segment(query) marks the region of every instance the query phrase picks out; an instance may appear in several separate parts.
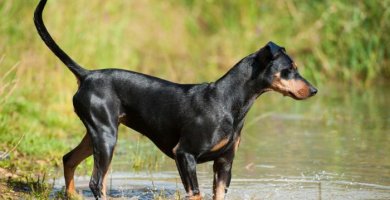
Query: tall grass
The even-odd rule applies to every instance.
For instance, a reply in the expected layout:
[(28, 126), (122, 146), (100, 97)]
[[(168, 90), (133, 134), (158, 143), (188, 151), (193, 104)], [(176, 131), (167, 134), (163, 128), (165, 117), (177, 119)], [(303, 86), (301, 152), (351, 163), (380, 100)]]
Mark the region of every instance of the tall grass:
[[(151, 0), (139, 1), (78, 0), (80, 1), (49, 0), (44, 15), (44, 20), (50, 32), (61, 47), (82, 65), (90, 69), (113, 67), (124, 68), (154, 75), (167, 79), (184, 83), (214, 81), (241, 58), (258, 49), (271, 40), (286, 47), (288, 52), (294, 57), (304, 75), (315, 82), (324, 83), (335, 80), (344, 82), (369, 86), (378, 80), (390, 77), (389, 61), (390, 25), (390, 1), (339, 0), (331, 1), (308, 1), (268, 0), (263, 1), (247, 0), (218, 0), (198, 1), (190, 0), (176, 1), (172, 0), (164, 1)], [(73, 112), (71, 99), (77, 87), (75, 79), (59, 60), (52, 54), (39, 38), (32, 21), (33, 12), (38, 1), (9, 0), (0, 2), (0, 56), (4, 58), (0, 64), (0, 77), (5, 77), (0, 84), (0, 88), (9, 87), (18, 80), (14, 90), (5, 98), (4, 92), (0, 98), (0, 149), (10, 150), (20, 137), (26, 135), (15, 153), (53, 161), (58, 164), (63, 153), (80, 140), (85, 130)], [(16, 64), (16, 68), (9, 71)]]

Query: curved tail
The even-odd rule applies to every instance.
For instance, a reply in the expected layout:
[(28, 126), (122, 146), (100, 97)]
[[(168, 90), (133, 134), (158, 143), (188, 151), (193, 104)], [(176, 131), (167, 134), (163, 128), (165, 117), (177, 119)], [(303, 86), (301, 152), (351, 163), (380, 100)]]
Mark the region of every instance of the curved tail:
[(37, 30), (40, 36), (45, 43), (50, 49), (75, 75), (78, 79), (83, 79), (81, 78), (88, 74), (88, 70), (84, 69), (73, 60), (58, 46), (49, 33), (46, 28), (43, 22), (42, 17), (42, 13), (47, 1), (48, 0), (41, 0), (36, 8), (34, 15), (34, 22)]

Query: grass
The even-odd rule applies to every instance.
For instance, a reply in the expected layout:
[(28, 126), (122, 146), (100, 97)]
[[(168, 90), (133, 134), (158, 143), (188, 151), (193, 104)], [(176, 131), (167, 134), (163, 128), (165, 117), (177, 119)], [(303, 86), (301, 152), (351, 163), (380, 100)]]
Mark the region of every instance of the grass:
[[(38, 176), (34, 177), (33, 175), (27, 175), (20, 177), (8, 177), (8, 179), (1, 179), (0, 190), (0, 197), (3, 199), (15, 199), (16, 197), (19, 199), (48, 199), (52, 191), (53, 185), (47, 182), (45, 174), (41, 175), (43, 176)], [(13, 190), (10, 190), (4, 187), (5, 185)]]
[[(49, 1), (44, 14), (44, 19), (50, 32), (63, 49), (82, 65), (90, 69), (113, 67), (129, 69), (183, 83), (208, 82), (218, 78), (241, 58), (258, 49), (271, 40), (286, 47), (288, 52), (294, 57), (303, 75), (316, 84), (323, 85), (330, 81), (337, 81), (364, 87), (370, 87), (380, 81), (384, 81), (390, 77), (389, 50), (386, 45), (390, 43), (390, 1), (370, 1), (358, 0), (353, 3), (345, 0), (327, 1), (308, 1), (267, 0), (263, 1), (245, 0), (241, 1), (225, 0), (193, 1), (195, 0), (169, 1), (146, 0), (142, 1), (121, 1), (113, 2), (104, 0), (82, 1)], [(77, 86), (73, 76), (48, 49), (39, 38), (32, 21), (33, 11), (38, 1), (0, 1), (0, 151), (9, 152), (10, 159), (0, 161), (0, 167), (6, 168), (14, 172), (23, 171), (33, 173), (40, 172), (50, 166), (48, 171), (61, 166), (61, 156), (79, 142), (85, 131), (81, 123), (73, 112), (71, 100)], [(146, 144), (146, 139), (138, 136), (129, 136), (134, 142), (129, 147), (133, 153), (129, 159), (134, 159), (133, 169), (149, 168), (154, 170), (164, 159), (154, 155), (158, 150), (153, 146), (151, 153), (141, 151), (140, 146)], [(85, 168), (91, 169), (92, 161), (88, 160)]]

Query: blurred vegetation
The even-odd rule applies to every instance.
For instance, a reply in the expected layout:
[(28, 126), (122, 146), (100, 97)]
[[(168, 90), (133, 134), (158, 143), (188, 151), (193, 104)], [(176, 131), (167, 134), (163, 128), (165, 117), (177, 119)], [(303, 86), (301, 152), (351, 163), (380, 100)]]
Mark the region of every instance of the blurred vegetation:
[[(390, 1), (374, 0), (370, 1), (360, 0), (310, 1), (268, 0), (262, 1), (248, 0), (166, 1), (149, 0), (137, 1), (80, 0), (80, 1), (49, 0), (44, 15), (44, 20), (50, 32), (62, 48), (72, 57), (82, 65), (90, 69), (114, 67), (129, 69), (184, 83), (215, 81), (241, 58), (260, 48), (271, 40), (285, 47), (295, 60), (304, 76), (316, 84), (323, 85), (331, 81), (367, 87), (390, 77), (389, 59), (390, 29)], [(43, 167), (37, 161), (41, 160), (60, 165), (61, 156), (80, 141), (85, 131), (81, 123), (73, 112), (71, 99), (77, 87), (75, 78), (61, 62), (53, 55), (39, 38), (32, 21), (33, 12), (38, 1), (5, 0), (0, 3), (0, 151), (8, 151), (18, 145), (9, 162), (0, 162), (0, 167), (18, 169), (21, 158), (34, 160), (38, 165), (27, 165), (33, 169)]]

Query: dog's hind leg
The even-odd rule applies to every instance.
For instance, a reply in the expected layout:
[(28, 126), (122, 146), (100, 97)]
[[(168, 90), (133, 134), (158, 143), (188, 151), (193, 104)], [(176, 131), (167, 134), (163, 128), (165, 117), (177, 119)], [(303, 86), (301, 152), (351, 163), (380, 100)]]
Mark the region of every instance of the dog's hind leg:
[(94, 170), (89, 183), (89, 186), (94, 195), (96, 199), (101, 198), (106, 199), (105, 193), (106, 194), (104, 183), (105, 177), (108, 171), (113, 156), (114, 148), (116, 144), (117, 140), (118, 124), (118, 115), (119, 111), (115, 105), (103, 100), (102, 100), (100, 101), (95, 101), (94, 104), (90, 106), (88, 110), (84, 110), (79, 109), (79, 115), (87, 129), (91, 140), (93, 150), (94, 166)]
[[(105, 198), (107, 194), (107, 184), (106, 186), (108, 172), (110, 168), (110, 166), (104, 175), (103, 174), (103, 179), (101, 193), (102, 197)], [(93, 169), (93, 170), (92, 174), (94, 175), (98, 172), (95, 170), (97, 170), (95, 166)]]
[(86, 134), (78, 146), (76, 147), (71, 151), (65, 155), (63, 157), (63, 161), (64, 173), (66, 188), (66, 194), (71, 196), (71, 195), (75, 194), (74, 175), (75, 170), (80, 163), (85, 159), (91, 155), (92, 155), (92, 146), (90, 138), (88, 134)]
[(110, 165), (108, 169), (106, 172), (103, 176), (103, 181), (102, 192), (103, 196), (106, 196), (107, 194), (107, 183), (106, 185), (107, 180), (108, 170), (110, 169)]
[(117, 128), (110, 127), (104, 126), (92, 131), (92, 139), (93, 146), (94, 166), (94, 171), (90, 181), (89, 186), (94, 195), (96, 199), (100, 197), (105, 198), (106, 193), (104, 183), (105, 185), (105, 178), (109, 168), (113, 155), (114, 149), (117, 139)]

